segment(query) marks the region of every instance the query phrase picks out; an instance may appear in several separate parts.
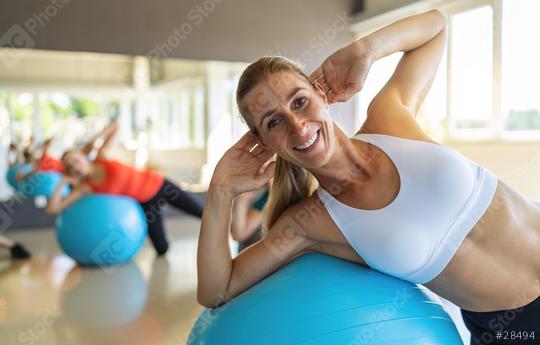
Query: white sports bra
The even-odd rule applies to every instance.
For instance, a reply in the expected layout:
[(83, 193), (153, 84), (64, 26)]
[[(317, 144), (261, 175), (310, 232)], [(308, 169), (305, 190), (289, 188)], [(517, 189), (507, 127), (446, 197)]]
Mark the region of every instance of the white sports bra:
[(361, 140), (379, 147), (391, 159), (400, 175), (400, 189), (397, 196), (389, 205), (377, 210), (368, 210), (353, 208), (339, 201), (319, 185), (317, 191), (318, 195), (334, 222), (354, 249), (370, 267), (387, 274), (415, 283), (423, 284), (435, 278), (446, 266), (466, 236), (484, 213), (490, 204), (497, 186), (497, 177), (490, 171), (451, 149), (434, 143), (401, 138), (382, 134), (357, 134), (351, 138)]

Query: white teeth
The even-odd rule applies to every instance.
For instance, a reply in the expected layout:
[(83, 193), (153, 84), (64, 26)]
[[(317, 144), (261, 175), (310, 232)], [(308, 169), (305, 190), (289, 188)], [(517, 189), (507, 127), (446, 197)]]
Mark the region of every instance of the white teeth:
[(303, 144), (296, 147), (294, 148), (300, 150), (304, 150), (310, 147), (316, 140), (318, 136), (318, 130), (307, 142)]

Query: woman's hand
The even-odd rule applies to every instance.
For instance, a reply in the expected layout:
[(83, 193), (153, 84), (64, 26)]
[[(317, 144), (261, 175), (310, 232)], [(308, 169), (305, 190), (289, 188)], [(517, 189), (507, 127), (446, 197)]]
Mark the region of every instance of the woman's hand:
[(262, 143), (253, 133), (247, 132), (241, 139), (228, 150), (225, 153), (218, 163), (212, 176), (211, 185), (225, 190), (231, 193), (234, 197), (242, 193), (258, 189), (264, 186), (273, 176), (275, 165), (275, 161), (270, 160), (274, 155), (273, 151)]
[(374, 60), (361, 41), (355, 41), (347, 46), (338, 50), (326, 59), (319, 68), (316, 69), (310, 76), (311, 81), (319, 83), (327, 95), (328, 103), (345, 102), (362, 89), (371, 66)]

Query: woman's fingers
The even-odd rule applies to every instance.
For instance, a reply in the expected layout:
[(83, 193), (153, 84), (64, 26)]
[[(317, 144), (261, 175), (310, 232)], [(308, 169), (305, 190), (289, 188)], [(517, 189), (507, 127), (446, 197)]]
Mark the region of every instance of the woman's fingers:
[(266, 166), (262, 172), (255, 177), (256, 182), (259, 187), (261, 187), (266, 183), (273, 177), (275, 170), (276, 163), (277, 162), (273, 161)]
[(345, 85), (343, 84), (344, 76), (342, 75), (343, 71), (339, 71), (337, 67), (328, 59), (325, 63), (325, 78), (327, 85), (328, 92), (325, 92), (327, 95), (332, 94), (340, 94), (344, 89)]
[(257, 143), (258, 139), (251, 131), (248, 131), (240, 138), (234, 146), (239, 149), (248, 151)]
[(272, 149), (265, 147), (264, 147), (255, 155), (254, 156), (257, 160), (258, 162), (261, 166), (267, 163), (275, 154), (275, 153)]
[(324, 73), (323, 66), (321, 65), (314, 71), (310, 74), (309, 79), (310, 81), (315, 83), (320, 81), (320, 79), (324, 77)]

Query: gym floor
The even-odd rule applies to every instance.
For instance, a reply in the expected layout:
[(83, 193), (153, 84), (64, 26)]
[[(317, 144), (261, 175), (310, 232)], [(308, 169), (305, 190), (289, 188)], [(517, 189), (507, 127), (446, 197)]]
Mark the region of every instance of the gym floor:
[[(170, 249), (165, 258), (156, 258), (155, 253), (148, 241), (132, 263), (108, 269), (79, 268), (73, 260), (63, 254), (58, 247), (53, 229), (10, 232), (9, 237), (24, 243), (33, 252), (33, 258), (27, 261), (11, 262), (6, 253), (0, 258), (0, 344), (63, 345), (123, 345), (127, 344), (178, 345), (186, 343), (191, 327), (202, 310), (196, 299), (196, 249), (200, 220), (184, 215), (166, 219), (166, 225), (171, 243)], [(457, 307), (443, 300), (464, 341), (468, 343), (469, 334), (463, 324)]]
[(33, 252), (33, 259), (13, 263), (9, 260), (7, 251), (0, 254), (0, 344), (69, 345), (112, 345), (139, 344), (168, 345), (185, 344), (192, 325), (203, 308), (196, 302), (196, 246), (200, 220), (189, 216), (168, 218), (166, 226), (171, 240), (171, 247), (165, 258), (156, 258), (154, 250), (148, 241), (132, 263), (108, 269), (78, 267), (71, 259), (60, 252), (53, 229), (9, 232), (8, 236), (25, 244)]

